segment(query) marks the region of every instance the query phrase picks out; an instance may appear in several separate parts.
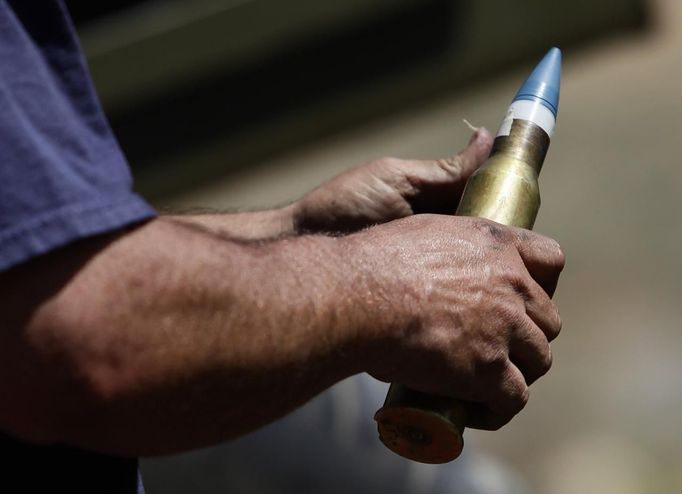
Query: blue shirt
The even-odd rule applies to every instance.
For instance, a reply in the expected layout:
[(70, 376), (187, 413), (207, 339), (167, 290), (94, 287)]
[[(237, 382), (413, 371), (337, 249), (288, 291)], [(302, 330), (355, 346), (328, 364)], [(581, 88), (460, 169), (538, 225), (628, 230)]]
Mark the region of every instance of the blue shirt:
[(131, 176), (125, 159), (104, 116), (92, 86), (74, 31), (63, 2), (55, 0), (17, 0), (0, 2), (0, 271), (80, 238), (110, 231), (152, 216), (154, 212), (145, 202), (131, 191)]
[[(155, 216), (154, 210), (132, 191), (132, 180), (126, 161), (111, 131), (94, 92), (75, 32), (63, 2), (59, 0), (0, 0), (0, 272), (82, 238), (112, 231)], [(140, 491), (136, 460), (95, 454), (59, 445), (39, 447), (24, 444), (0, 432), (0, 455), (3, 459), (3, 486), (18, 485), (21, 492), (42, 492), (39, 486), (46, 486), (49, 492), (68, 492), (127, 493)], [(12, 397), (0, 396), (0, 403)], [(10, 481), (16, 476), (19, 484)]]

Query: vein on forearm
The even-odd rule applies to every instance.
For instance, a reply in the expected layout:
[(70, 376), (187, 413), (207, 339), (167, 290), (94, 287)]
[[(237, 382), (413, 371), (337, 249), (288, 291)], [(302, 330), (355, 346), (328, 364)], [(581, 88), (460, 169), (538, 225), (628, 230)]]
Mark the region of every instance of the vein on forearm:
[[(210, 444), (245, 432), (289, 411), (327, 386), (355, 371), (354, 362), (343, 362), (353, 317), (344, 297), (335, 301), (343, 273), (331, 263), (330, 239), (309, 236), (260, 243), (231, 241), (172, 218), (163, 218), (99, 244), (90, 252), (68, 250), (22, 274), (20, 285), (10, 298), (29, 297), (32, 278), (46, 276), (51, 266), (64, 266), (62, 257), (85, 256), (85, 260), (59, 282), (52, 294), (35, 301), (25, 322), (17, 327), (19, 341), (9, 341), (20, 354), (7, 356), (9, 373), (0, 379), (2, 394), (15, 392), (25, 400), (16, 404), (15, 415), (28, 411), (18, 429), (35, 426), (49, 431), (37, 440), (58, 440), (94, 449), (127, 454), (164, 453)], [(30, 361), (29, 384), (11, 382), (12, 371), (24, 367)], [(24, 392), (26, 384), (33, 387), (31, 393)]]

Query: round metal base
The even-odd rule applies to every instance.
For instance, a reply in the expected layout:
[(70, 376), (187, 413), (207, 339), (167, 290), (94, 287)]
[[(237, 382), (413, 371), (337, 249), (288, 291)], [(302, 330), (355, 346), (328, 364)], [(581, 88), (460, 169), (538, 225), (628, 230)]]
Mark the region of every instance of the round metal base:
[(374, 419), (378, 424), (379, 437), (383, 444), (397, 454), (414, 461), (431, 464), (441, 464), (454, 460), (461, 454), (463, 447), (463, 439), (461, 431), (443, 415), (422, 409), (399, 406), (385, 406), (375, 413)]

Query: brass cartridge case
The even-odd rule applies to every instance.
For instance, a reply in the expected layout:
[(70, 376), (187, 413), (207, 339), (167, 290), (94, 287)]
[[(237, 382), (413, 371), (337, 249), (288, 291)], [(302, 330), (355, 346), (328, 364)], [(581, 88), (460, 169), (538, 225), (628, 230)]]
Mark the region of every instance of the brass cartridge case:
[[(457, 210), (456, 215), (483, 217), (506, 225), (532, 229), (540, 204), (538, 178), (550, 141), (549, 137), (543, 129), (528, 120), (513, 120), (509, 134), (496, 137), (489, 159), (469, 178)], [(392, 383), (383, 406), (375, 415), (378, 426), (380, 439), (389, 449), (402, 456), (419, 462), (436, 464), (452, 461), (460, 455), (463, 447), (463, 434), (467, 418), (466, 409), (463, 403), (456, 399), (430, 395), (413, 390), (397, 383)]]

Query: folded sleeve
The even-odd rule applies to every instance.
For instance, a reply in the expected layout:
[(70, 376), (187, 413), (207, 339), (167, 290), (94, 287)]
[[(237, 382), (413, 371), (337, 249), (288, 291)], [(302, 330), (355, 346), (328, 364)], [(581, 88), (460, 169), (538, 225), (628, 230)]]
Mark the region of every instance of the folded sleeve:
[(23, 0), (5, 3), (0, 10), (0, 271), (85, 237), (112, 231), (155, 217), (155, 210), (133, 191), (131, 175), (125, 158), (107, 122), (96, 96), (72, 26), (62, 1)]

